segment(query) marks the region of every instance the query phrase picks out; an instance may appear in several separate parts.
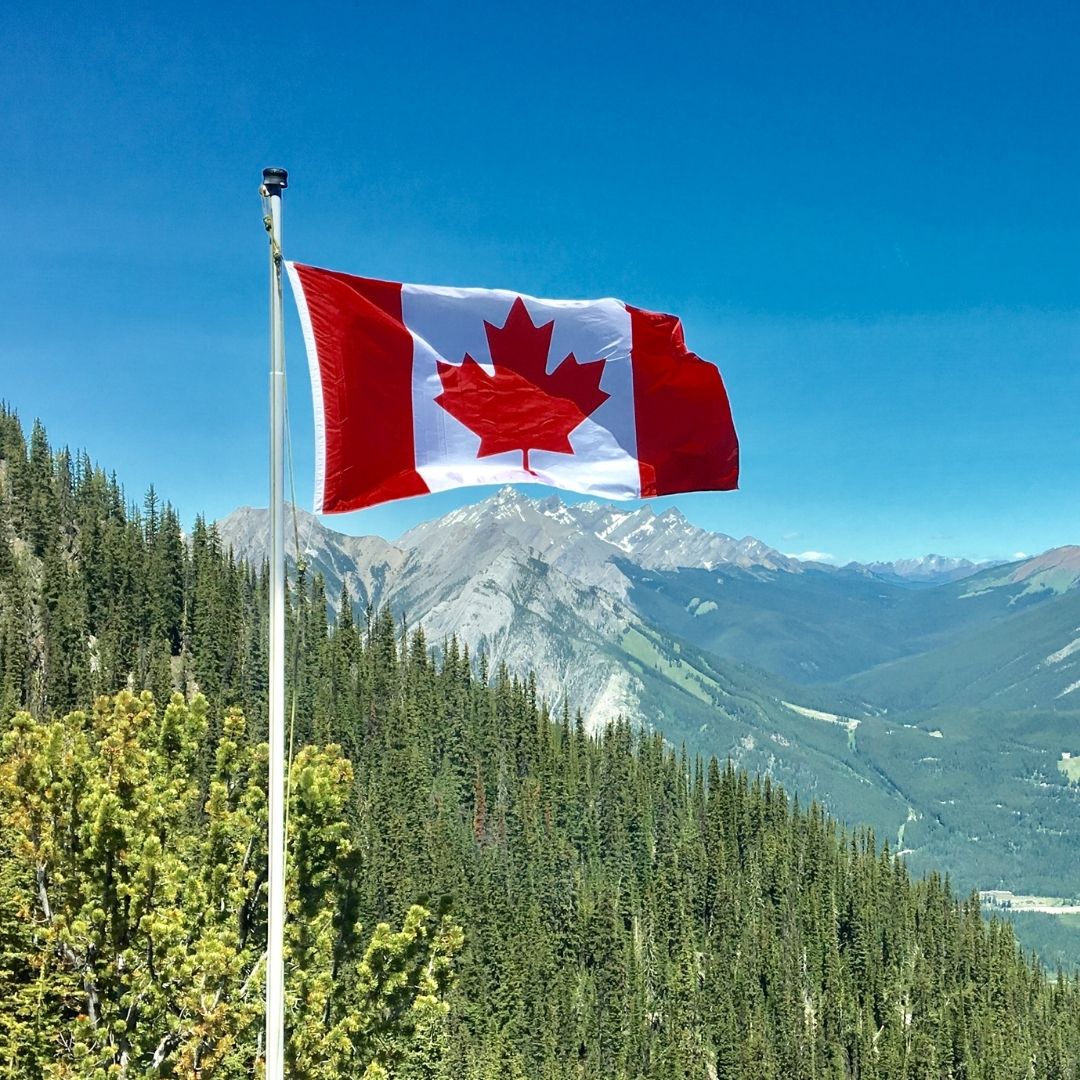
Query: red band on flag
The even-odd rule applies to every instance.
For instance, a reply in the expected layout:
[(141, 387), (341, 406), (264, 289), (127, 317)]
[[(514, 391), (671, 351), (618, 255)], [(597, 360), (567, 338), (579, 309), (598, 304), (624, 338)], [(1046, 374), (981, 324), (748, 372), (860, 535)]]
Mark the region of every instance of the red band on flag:
[(674, 316), (649, 312), (626, 305), (631, 318), (633, 381), (641, 496), (646, 497), (698, 490), (732, 490), (738, 487), (739, 448), (728, 399), (718, 368), (687, 350), (680, 321)]
[(317, 356), (317, 371), (313, 369), (313, 394), (316, 399), (316, 439), (321, 441), (317, 474), (316, 509), (327, 513), (346, 512), (391, 500), (427, 493), (429, 489), (415, 469), (412, 400), (413, 338), (403, 322), (400, 284), (367, 279), (293, 263), (303, 294), (297, 296), (310, 350)]

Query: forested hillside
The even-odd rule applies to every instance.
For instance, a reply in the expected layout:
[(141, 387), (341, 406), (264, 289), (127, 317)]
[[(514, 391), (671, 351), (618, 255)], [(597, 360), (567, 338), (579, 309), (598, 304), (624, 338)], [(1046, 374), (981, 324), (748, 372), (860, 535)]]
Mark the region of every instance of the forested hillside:
[[(799, 807), (776, 785), (686, 753), (622, 723), (590, 737), (570, 701), (547, 708), (533, 687), (446, 641), (437, 662), (424, 638), (379, 612), (357, 622), (347, 597), (331, 618), (321, 583), (300, 572), (290, 600), (289, 649), (297, 751), (306, 746), (291, 819), (294, 936), (290, 964), (293, 1076), (328, 1076), (311, 1010), (326, 1018), (326, 1051), (370, 1062), (380, 1029), (379, 940), (357, 930), (384, 921), (418, 937), (414, 903), (447, 915), (427, 952), (440, 975), (432, 987), (411, 967), (405, 979), (418, 995), (445, 996), (448, 1012), (394, 1029), (391, 1076), (470, 1079), (897, 1078), (972, 1080), (1080, 1077), (1080, 983), (1024, 960), (1006, 923), (984, 923), (976, 900), (957, 900), (940, 877), (917, 881), (869, 833), (844, 833), (816, 806)], [(0, 833), (0, 1076), (195, 1075), (190, 1053), (203, 1034), (169, 1038), (195, 984), (218, 982), (197, 1005), (240, 1009), (217, 1052), (199, 1058), (199, 1076), (245, 1076), (257, 1051), (257, 1027), (236, 1001), (257, 977), (262, 884), (258, 854), (263, 722), (265, 574), (235, 561), (201, 522), (185, 540), (175, 513), (150, 493), (139, 510), (86, 457), (52, 452), (39, 426), (26, 444), (16, 417), (0, 413), (0, 791), (4, 826)], [(145, 893), (155, 837), (179, 846), (170, 896)], [(194, 869), (190, 893), (217, 903), (211, 916), (179, 897), (184, 857)], [(107, 792), (121, 760), (134, 770), (120, 786), (121, 816)], [(41, 888), (42, 876), (64, 872), (62, 904)], [(66, 844), (42, 847), (43, 819)], [(147, 920), (132, 918), (132, 896), (147, 905)], [(87, 713), (94, 696), (128, 690)], [(137, 859), (122, 837), (144, 837)], [(367, 1018), (346, 1032), (351, 1007)], [(154, 921), (166, 900), (175, 918)], [(150, 1004), (140, 1015), (133, 984)]]

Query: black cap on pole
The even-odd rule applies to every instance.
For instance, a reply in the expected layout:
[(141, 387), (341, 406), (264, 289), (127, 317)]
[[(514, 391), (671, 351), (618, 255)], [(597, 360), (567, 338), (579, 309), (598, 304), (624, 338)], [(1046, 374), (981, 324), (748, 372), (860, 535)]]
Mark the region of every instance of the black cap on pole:
[(263, 169), (263, 185), (269, 190), (278, 189), (278, 193), (288, 187), (288, 173), (286, 169), (272, 167)]

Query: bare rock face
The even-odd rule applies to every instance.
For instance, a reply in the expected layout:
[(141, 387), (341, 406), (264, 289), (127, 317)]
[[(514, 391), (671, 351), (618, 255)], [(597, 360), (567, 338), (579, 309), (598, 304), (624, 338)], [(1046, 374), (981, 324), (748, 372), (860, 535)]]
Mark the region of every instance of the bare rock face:
[[(619, 718), (658, 732), (669, 742), (767, 775), (850, 822), (870, 823), (881, 835), (898, 835), (907, 859), (922, 869), (943, 864), (971, 873), (973, 837), (956, 823), (952, 799), (959, 783), (974, 802), (966, 820), (1009, 820), (1005, 832), (982, 840), (995, 865), (1011, 865), (1019, 845), (1043, 851), (1062, 801), (1080, 798), (1061, 775), (1077, 753), (1075, 711), (1080, 702), (1080, 547), (1068, 547), (992, 567), (940, 556), (840, 567), (784, 555), (753, 537), (735, 538), (696, 527), (677, 511), (531, 499), (505, 488), (489, 498), (418, 526), (395, 540), (342, 535), (301, 511), (287, 529), (289, 557), (323, 576), (331, 605), (345, 593), (357, 608), (386, 605), (410, 626), (420, 625), (435, 650), (453, 637), (475, 657), (483, 654), (489, 670), (535, 676), (537, 692), (558, 716), (565, 702), (594, 731)], [(267, 556), (268, 512), (244, 507), (217, 524), (221, 542), (257, 565)], [(1075, 838), (1062, 828), (1052, 860), (1068, 866)], [(1029, 806), (1040, 799), (1027, 824), (1014, 820), (1008, 806)]]
[(446, 517), (423, 524), (404, 534), (397, 543), (408, 549), (428, 548), (435, 536), (457, 552), (461, 540), (476, 542), (481, 549), (487, 539), (512, 539), (536, 553), (545, 562), (579, 581), (618, 593), (626, 591), (627, 579), (617, 567), (624, 560), (642, 569), (715, 568), (722, 565), (800, 573), (802, 565), (751, 536), (738, 540), (721, 533), (714, 533), (691, 524), (678, 509), (670, 508), (658, 515), (649, 505), (632, 510), (591, 502), (565, 506), (556, 495), (540, 501), (532, 500), (508, 486), (486, 501), (454, 511)]
[[(296, 508), (294, 525), (293, 510), (288, 510), (286, 524), (286, 556), (291, 565), (295, 566), (299, 550), (305, 562), (323, 575), (329, 596), (336, 601), (345, 589), (353, 601), (362, 607), (368, 605), (377, 606), (385, 602), (396, 575), (407, 559), (406, 552), (381, 538), (373, 536), (351, 536), (325, 528), (311, 512)], [(232, 549), (237, 557), (257, 565), (267, 558), (269, 547), (269, 513), (265, 508), (241, 507), (216, 524), (223, 547)]]
[[(455, 636), (474, 653), (483, 650), (492, 666), (505, 664), (512, 673), (535, 672), (539, 692), (554, 705), (566, 699), (581, 706), (591, 728), (622, 716), (641, 721), (649, 719), (641, 705), (642, 683), (620, 653), (620, 644), (641, 621), (627, 600), (632, 585), (627, 567), (665, 570), (688, 566), (711, 570), (725, 563), (748, 570), (800, 572), (801, 565), (751, 537), (738, 540), (695, 527), (673, 508), (658, 515), (648, 506), (631, 511), (589, 502), (567, 507), (555, 496), (537, 502), (507, 487), (488, 499), (412, 529), (392, 544), (377, 537), (350, 537), (327, 528), (308, 512), (296, 510), (295, 529), (287, 528), (287, 555), (295, 565), (298, 550), (313, 572), (322, 573), (332, 603), (345, 591), (358, 606), (387, 604), (408, 621), (422, 626), (433, 645)], [(258, 563), (267, 556), (268, 511), (246, 507), (237, 510), (216, 525), (222, 542), (242, 558)]]
[[(647, 723), (663, 721), (665, 701), (685, 711), (687, 692), (708, 704), (714, 694), (679, 666), (680, 641), (701, 649), (708, 656), (749, 664), (797, 681), (835, 681), (937, 646), (971, 622), (972, 598), (989, 622), (1042, 598), (1072, 593), (1080, 579), (1080, 548), (1061, 548), (1011, 565), (989, 565), (940, 556), (839, 568), (786, 556), (751, 536), (738, 539), (696, 527), (677, 510), (561, 502), (557, 495), (534, 501), (510, 487), (408, 531), (395, 541), (336, 533), (306, 511), (298, 511), (286, 529), (289, 559), (322, 574), (332, 604), (345, 592), (358, 609), (388, 605), (410, 624), (421, 625), (434, 648), (451, 637), (516, 674), (534, 673), (539, 691), (555, 708), (565, 699), (584, 711), (593, 727), (620, 716)], [(217, 524), (221, 542), (257, 565), (267, 556), (268, 512), (242, 507)], [(1040, 667), (1032, 678), (1042, 686), (1050, 672), (1060, 683), (1041, 694), (1076, 694), (1077, 677), (1063, 663)], [(1053, 627), (1041, 657), (1063, 649), (1076, 635), (1061, 637), (1077, 623)]]

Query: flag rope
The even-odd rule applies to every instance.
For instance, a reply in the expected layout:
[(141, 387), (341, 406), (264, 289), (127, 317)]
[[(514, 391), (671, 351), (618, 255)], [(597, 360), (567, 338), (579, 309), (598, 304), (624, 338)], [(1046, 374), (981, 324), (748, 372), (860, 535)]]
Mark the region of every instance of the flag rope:
[[(304, 645), (305, 626), (303, 619), (298, 619), (292, 645), (292, 678), (289, 728), (284, 767), (285, 787), (282, 814), (281, 887), (284, 894), (288, 868), (288, 842), (294, 754), (300, 655)], [(285, 367), (284, 340), (280, 343), (282, 427), (285, 472), (289, 478), (291, 515), (294, 538), (295, 563), (298, 574), (303, 571), (303, 554), (310, 540), (311, 522), (308, 539), (303, 549), (300, 545), (295, 483), (295, 469)], [(283, 259), (276, 231), (270, 192), (265, 184), (260, 188), (264, 213), (263, 224), (269, 238), (271, 261), (280, 282), (280, 269)], [(279, 1047), (283, 1050), (284, 1022), (284, 971), (281, 975), (280, 1028), (277, 1038)], [(279, 558), (285, 563), (285, 551), (280, 551)], [(277, 1060), (275, 1074), (284, 1063)], [(279, 326), (279, 332), (283, 338), (283, 326)], [(287, 571), (283, 575), (287, 587)]]
[[(299, 660), (304, 641), (305, 627), (303, 620), (298, 620), (296, 633), (293, 640), (292, 659), (293, 676), (291, 690), (290, 722), (286, 761), (286, 794), (284, 804), (284, 831), (286, 840), (284, 863), (284, 875), (287, 882), (288, 866), (288, 845), (292, 781), (292, 769), (295, 745), (295, 730), (298, 690)], [(299, 541), (299, 529), (296, 502), (295, 473), (292, 436), (288, 403), (287, 374), (285, 380), (285, 407), (284, 411), (286, 472), (289, 479), (290, 493), (290, 507), (293, 529), (297, 574), (302, 569), (302, 550), (306, 552), (307, 544), (301, 549)]]
[(284, 963), (286, 810), (285, 651), (286, 570), (284, 505), (285, 475), (285, 380), (281, 234), (281, 194), (287, 186), (286, 170), (266, 167), (260, 192), (263, 198), (264, 224), (269, 240), (270, 288), (270, 378), (269, 443), (270, 537), (268, 631), (268, 702), (267, 937), (265, 1032), (265, 1080), (284, 1080)]

